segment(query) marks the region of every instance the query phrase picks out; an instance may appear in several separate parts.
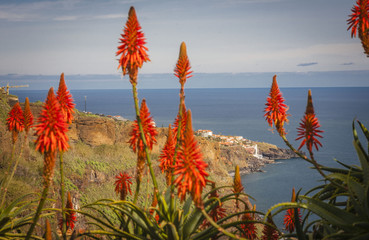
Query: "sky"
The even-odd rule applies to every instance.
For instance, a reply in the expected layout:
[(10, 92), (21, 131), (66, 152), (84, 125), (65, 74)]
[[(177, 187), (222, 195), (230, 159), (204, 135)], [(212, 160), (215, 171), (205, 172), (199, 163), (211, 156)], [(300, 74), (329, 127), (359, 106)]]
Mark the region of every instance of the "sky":
[(192, 67), (195, 72), (209, 73), (226, 72), (230, 73), (251, 72), (297, 72), (322, 71), (369, 70), (369, 58), (364, 56), (359, 39), (352, 39), (345, 23), (355, 1), (345, 0), (211, 0), (110, 0), (105, 1), (91, 0), (62, 0), (39, 1), (1, 0), (0, 5), (0, 74), (30, 74), (57, 75), (63, 72), (67, 74), (119, 74), (116, 52), (120, 35), (125, 24), (130, 6), (134, 6), (147, 41), (151, 62), (144, 64), (141, 73), (171, 73), (178, 57), (179, 46), (183, 40), (186, 44)]

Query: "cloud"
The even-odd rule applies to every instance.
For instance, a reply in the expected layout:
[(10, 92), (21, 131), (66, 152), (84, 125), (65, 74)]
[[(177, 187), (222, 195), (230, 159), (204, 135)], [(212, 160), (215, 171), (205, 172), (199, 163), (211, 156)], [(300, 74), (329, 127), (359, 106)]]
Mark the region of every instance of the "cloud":
[(107, 14), (105, 15), (100, 15), (93, 17), (96, 19), (113, 19), (122, 18), (122, 14)]
[[(110, 0), (102, 2), (98, 1), (82, 0), (54, 0), (36, 1), (34, 0), (22, 2), (14, 2), (7, 0), (0, 3), (0, 21), (3, 20), (10, 22), (33, 21), (43, 21), (47, 20), (62, 21), (73, 21), (81, 19), (113, 19), (118, 18), (118, 14), (105, 14), (106, 10), (116, 9), (123, 4), (128, 6), (143, 1), (141, 0), (124, 0), (122, 1)], [(95, 16), (95, 14), (87, 14), (85, 9), (98, 9), (103, 13), (99, 15)], [(60, 12), (65, 13), (67, 12), (71, 15), (59, 16)], [(81, 15), (82, 11), (85, 13)]]
[(19, 3), (17, 4), (9, 1), (9, 2), (1, 4), (0, 5), (0, 19), (12, 22), (27, 21), (31, 21), (38, 20), (42, 19), (42, 14), (41, 14), (44, 10), (51, 9), (54, 7), (56, 7), (56, 3), (46, 1), (38, 2), (33, 2)]
[(55, 18), (52, 20), (59, 21), (73, 21), (78, 19), (80, 17), (76, 16), (60, 16)]
[(296, 66), (304, 67), (307, 66), (316, 65), (319, 63), (317, 62), (310, 62), (308, 63), (301, 63)]
[(354, 65), (354, 63), (352, 62), (346, 62), (348, 63), (343, 63), (340, 65), (346, 65), (344, 66), (350, 65)]

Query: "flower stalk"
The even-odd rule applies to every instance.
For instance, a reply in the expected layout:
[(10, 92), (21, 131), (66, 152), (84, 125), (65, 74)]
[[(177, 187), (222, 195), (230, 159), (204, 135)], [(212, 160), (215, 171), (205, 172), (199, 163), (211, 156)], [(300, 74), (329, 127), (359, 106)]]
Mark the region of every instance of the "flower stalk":
[(37, 150), (44, 155), (43, 180), (43, 190), (40, 201), (31, 225), (26, 236), (26, 240), (30, 239), (36, 225), (39, 219), (43, 206), (45, 203), (51, 183), (52, 182), (57, 152), (60, 151), (66, 151), (69, 147), (68, 142), (68, 138), (66, 134), (67, 130), (67, 125), (59, 103), (54, 93), (53, 88), (50, 88), (48, 95), (38, 119), (38, 124), (36, 127), (36, 133), (37, 137), (36, 142), (36, 150)]
[[(118, 70), (121, 66), (122, 70), (123, 76), (128, 73), (130, 81), (131, 82), (137, 123), (140, 134), (142, 145), (141, 153), (146, 154), (146, 160), (148, 164), (150, 170), (150, 174), (153, 181), (154, 187), (157, 188), (157, 183), (152, 166), (151, 160), (143, 127), (138, 104), (137, 87), (137, 81), (138, 69), (142, 67), (143, 63), (150, 60), (147, 53), (148, 49), (145, 45), (146, 44), (144, 35), (141, 29), (141, 27), (137, 19), (137, 16), (134, 7), (131, 7), (128, 14), (128, 18), (124, 29), (124, 33), (121, 36), (120, 41), (121, 45), (118, 47), (118, 51), (116, 52), (116, 56), (120, 55)], [(140, 187), (141, 180), (137, 181), (136, 190), (134, 198), (134, 203), (138, 202), (137, 201)]]
[[(75, 104), (74, 105), (72, 97), (67, 88), (66, 83), (65, 85), (64, 73), (62, 73), (60, 77), (59, 85), (57, 93), (57, 99), (60, 105), (61, 110), (63, 115), (64, 115), (64, 122), (68, 124), (71, 124), (73, 119), (74, 108)], [(64, 170), (64, 166), (63, 151), (59, 151), (60, 174), (60, 188), (61, 200), (62, 220), (61, 229), (62, 235), (64, 240), (66, 240), (67, 223), (66, 219), (65, 202), (65, 189)]]

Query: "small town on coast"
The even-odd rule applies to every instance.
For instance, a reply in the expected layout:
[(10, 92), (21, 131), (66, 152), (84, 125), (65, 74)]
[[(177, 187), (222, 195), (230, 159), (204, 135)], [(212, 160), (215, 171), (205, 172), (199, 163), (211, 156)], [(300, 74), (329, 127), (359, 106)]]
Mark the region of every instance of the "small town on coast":
[(215, 134), (210, 130), (205, 130), (199, 129), (194, 133), (198, 136), (204, 137), (206, 138), (210, 138), (219, 142), (220, 145), (227, 146), (236, 146), (236, 145), (240, 146), (245, 149), (247, 153), (252, 154), (255, 158), (259, 159), (263, 159), (263, 155), (259, 153), (257, 144), (252, 144), (252, 141), (244, 138), (243, 136), (227, 136)]

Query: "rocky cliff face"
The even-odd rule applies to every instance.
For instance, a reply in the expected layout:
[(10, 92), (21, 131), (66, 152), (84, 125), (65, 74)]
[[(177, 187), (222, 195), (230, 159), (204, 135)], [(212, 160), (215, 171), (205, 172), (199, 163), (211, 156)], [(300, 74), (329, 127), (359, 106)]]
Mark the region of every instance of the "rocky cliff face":
[[(262, 167), (266, 164), (273, 163), (275, 159), (289, 159), (297, 156), (291, 151), (286, 149), (282, 149), (272, 144), (256, 142), (250, 143), (253, 145), (258, 144), (259, 154), (263, 155), (262, 159), (257, 158), (242, 147), (237, 145), (231, 146), (226, 146), (218, 142), (213, 139), (201, 137), (197, 137), (198, 141), (203, 153), (204, 159), (209, 165), (208, 170), (211, 176), (216, 176), (223, 179), (226, 183), (230, 183), (232, 179), (232, 173), (236, 165), (239, 165), (242, 173), (248, 173), (258, 171), (262, 171)], [(106, 117), (97, 116), (92, 114), (76, 113), (73, 122), (69, 127), (68, 135), (72, 146), (78, 143), (85, 144), (91, 148), (95, 148), (106, 145), (110, 146), (122, 144), (128, 148), (129, 134), (131, 130), (131, 126), (132, 122), (128, 121), (121, 121)], [(157, 143), (152, 152), (154, 159), (157, 159), (166, 141), (167, 129), (163, 128), (158, 128), (159, 135), (157, 137)], [(31, 103), (31, 108), (36, 120), (42, 108), (42, 103)], [(7, 132), (0, 134), (1, 141), (8, 142), (3, 138), (10, 138), (10, 134)], [(154, 161), (154, 166), (155, 172), (161, 172), (157, 165), (159, 161)], [(31, 135), (35, 132), (31, 132), (30, 141), (35, 140), (35, 136)], [(4, 127), (0, 129), (2, 132), (6, 131)], [(130, 171), (134, 172), (134, 167)], [(94, 175), (98, 176), (99, 172)]]
[[(240, 146), (225, 146), (216, 141), (207, 138), (197, 137), (205, 159), (208, 163), (210, 168), (216, 174), (227, 175), (233, 171), (235, 166), (239, 165), (242, 172), (247, 173), (258, 171), (266, 164), (272, 163), (276, 159), (287, 159), (297, 157), (291, 150), (279, 148), (273, 144), (254, 142), (251, 144), (257, 144), (259, 149), (259, 154), (263, 155), (262, 159), (256, 158), (245, 149)], [(104, 145), (124, 144), (128, 144), (130, 130), (132, 122), (128, 121), (120, 121), (110, 118), (89, 114), (79, 113), (74, 116), (75, 118), (69, 128), (68, 135), (71, 143), (82, 142), (92, 147)], [(163, 128), (158, 128), (159, 134), (157, 138), (157, 144), (153, 150), (154, 154), (159, 155), (162, 148), (166, 142), (167, 129)], [(42, 104), (31, 104), (31, 108), (34, 113), (36, 120), (42, 108)]]

